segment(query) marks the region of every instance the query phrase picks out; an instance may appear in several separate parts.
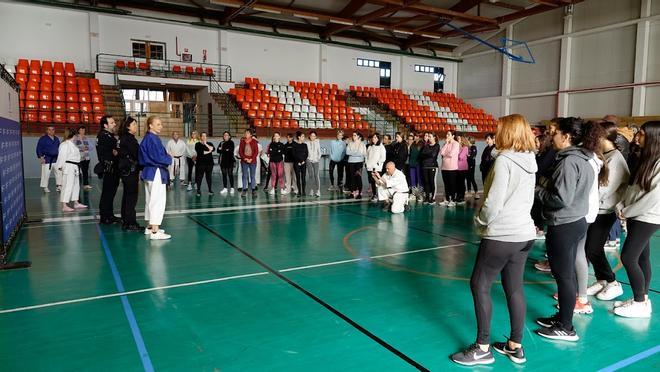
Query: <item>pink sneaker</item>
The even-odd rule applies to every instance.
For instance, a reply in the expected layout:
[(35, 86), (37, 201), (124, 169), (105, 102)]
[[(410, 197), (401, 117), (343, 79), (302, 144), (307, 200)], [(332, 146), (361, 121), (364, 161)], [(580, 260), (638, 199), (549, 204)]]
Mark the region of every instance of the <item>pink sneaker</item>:
[(62, 208), (63, 213), (64, 212), (72, 212), (76, 210), (66, 205)]
[(76, 203), (74, 206), (74, 209), (84, 209), (88, 208), (88, 206), (80, 203)]

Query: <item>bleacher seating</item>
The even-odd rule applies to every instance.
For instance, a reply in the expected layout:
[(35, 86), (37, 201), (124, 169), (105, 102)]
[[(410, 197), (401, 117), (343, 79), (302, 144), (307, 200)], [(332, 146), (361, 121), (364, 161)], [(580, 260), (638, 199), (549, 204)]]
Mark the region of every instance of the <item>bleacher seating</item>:
[(76, 76), (75, 64), (67, 63), (35, 60), (19, 59), (16, 68), (15, 78), (21, 89), (19, 99), (19, 104), (21, 111), (21, 121), (26, 122), (36, 122), (44, 124), (98, 124), (105, 111), (100, 83), (97, 79), (92, 79)]
[(359, 97), (371, 97), (376, 99), (379, 104), (383, 105), (413, 130), (432, 131), (458, 130), (468, 132), (485, 132), (494, 131), (496, 123), (492, 116), (487, 114), (481, 109), (477, 109), (458, 98), (454, 94), (426, 92), (420, 93), (406, 92), (396, 89), (386, 89), (369, 87), (351, 86), (349, 90)]

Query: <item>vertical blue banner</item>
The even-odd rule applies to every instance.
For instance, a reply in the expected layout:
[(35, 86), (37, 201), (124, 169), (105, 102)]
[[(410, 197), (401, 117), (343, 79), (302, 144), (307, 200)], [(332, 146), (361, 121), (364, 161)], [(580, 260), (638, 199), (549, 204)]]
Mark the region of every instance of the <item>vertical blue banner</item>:
[(2, 211), (2, 245), (6, 247), (10, 242), (18, 230), (25, 215), (24, 180), (23, 174), (22, 161), (21, 132), (19, 123), (15, 121), (0, 117), (0, 191)]

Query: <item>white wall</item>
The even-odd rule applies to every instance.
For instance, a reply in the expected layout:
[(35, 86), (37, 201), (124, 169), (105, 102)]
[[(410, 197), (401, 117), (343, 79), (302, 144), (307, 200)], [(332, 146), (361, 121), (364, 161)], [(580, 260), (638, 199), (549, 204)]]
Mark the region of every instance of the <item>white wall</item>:
[[(414, 64), (443, 67), (446, 75), (445, 91), (455, 92), (457, 84), (457, 63), (433, 58), (410, 57), (394, 53), (367, 50), (232, 31), (197, 27), (188, 24), (117, 15), (113, 15), (27, 4), (21, 4), (0, 0), (0, 61), (12, 67), (19, 58), (60, 60), (75, 62), (79, 71), (94, 71), (97, 53), (132, 55), (131, 39), (146, 40), (166, 43), (167, 58), (177, 60), (174, 40), (178, 37), (179, 53), (188, 48), (195, 62), (202, 60), (202, 51), (207, 50), (207, 63), (219, 63), (231, 65), (233, 81), (240, 82), (246, 77), (258, 77), (265, 81), (273, 80), (287, 82), (291, 80), (336, 83), (345, 89), (352, 85), (379, 86), (379, 69), (357, 66), (357, 57), (392, 62), (391, 88), (432, 91), (433, 87), (433, 75), (414, 72)], [(136, 11), (135, 14), (175, 18), (183, 22), (185, 17), (177, 17), (146, 11)]]
[[(572, 16), (564, 17), (564, 9), (559, 9), (531, 17), (507, 26), (507, 30), (517, 39), (527, 41), (537, 62), (531, 65), (504, 60), (494, 61), (502, 54), (482, 47), (462, 47), (465, 63), (459, 65), (459, 94), (468, 98), (471, 103), (482, 101), (494, 105), (501, 101), (502, 115), (518, 112), (524, 114), (532, 121), (551, 118), (557, 115), (595, 117), (613, 114), (631, 116), (658, 115), (658, 88), (642, 84), (660, 81), (660, 0), (587, 0), (576, 5)], [(619, 89), (613, 85), (638, 84), (634, 87)], [(589, 90), (602, 87), (606, 90)], [(571, 92), (576, 89), (585, 91)]]

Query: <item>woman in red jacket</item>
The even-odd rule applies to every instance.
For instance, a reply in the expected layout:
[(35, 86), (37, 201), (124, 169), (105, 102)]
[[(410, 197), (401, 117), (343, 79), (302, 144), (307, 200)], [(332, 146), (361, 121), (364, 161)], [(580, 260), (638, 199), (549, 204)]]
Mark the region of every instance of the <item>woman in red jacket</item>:
[[(257, 187), (255, 179), (256, 170), (259, 154), (258, 145), (257, 141), (253, 138), (251, 129), (246, 129), (244, 138), (242, 138), (239, 147), (239, 156), (241, 160), (242, 179), (243, 189), (240, 197), (245, 197), (247, 192), (248, 186), (252, 191), (252, 196), (257, 197)], [(249, 178), (249, 184), (247, 183)]]

